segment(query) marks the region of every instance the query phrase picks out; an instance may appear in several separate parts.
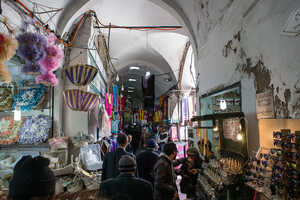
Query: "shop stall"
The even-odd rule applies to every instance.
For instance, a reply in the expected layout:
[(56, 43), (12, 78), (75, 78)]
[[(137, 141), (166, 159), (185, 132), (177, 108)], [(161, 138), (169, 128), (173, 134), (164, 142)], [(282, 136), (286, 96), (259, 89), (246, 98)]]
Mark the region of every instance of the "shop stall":
[(246, 121), (245, 117), (241, 109), (241, 86), (239, 82), (230, 86), (201, 96), (199, 100), (200, 106), (200, 116), (196, 116), (192, 118), (194, 131), (190, 130), (191, 134), (196, 132), (195, 136), (190, 135), (189, 138), (191, 144), (198, 147), (201, 156), (203, 160), (202, 172), (198, 177), (197, 192), (200, 199), (228, 199), (232, 200), (237, 199), (247, 199), (247, 190), (243, 185), (243, 173), (248, 159)]

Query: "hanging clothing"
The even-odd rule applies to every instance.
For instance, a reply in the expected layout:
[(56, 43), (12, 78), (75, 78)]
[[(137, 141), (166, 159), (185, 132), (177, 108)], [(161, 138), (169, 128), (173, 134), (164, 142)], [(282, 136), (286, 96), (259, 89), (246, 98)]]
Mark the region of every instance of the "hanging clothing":
[(114, 108), (118, 108), (118, 87), (119, 86), (115, 85), (113, 87), (113, 106)]
[(109, 116), (113, 115), (112, 114), (113, 105), (111, 104), (113, 104), (112, 99), (113, 99), (113, 95), (108, 93), (105, 93), (105, 108), (108, 115)]

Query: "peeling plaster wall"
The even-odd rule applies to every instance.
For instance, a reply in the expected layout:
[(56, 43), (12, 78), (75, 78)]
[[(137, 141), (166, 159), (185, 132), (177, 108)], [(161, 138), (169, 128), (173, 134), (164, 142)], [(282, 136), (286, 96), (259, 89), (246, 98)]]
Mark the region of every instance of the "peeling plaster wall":
[[(299, 54), (300, 50), (300, 37), (290, 37), (279, 35), (290, 14), (293, 10), (300, 7), (300, 1), (296, 0), (259, 0), (226, 1), (204, 0), (194, 0), (193, 3), (188, 4), (177, 2), (182, 6), (188, 17), (191, 21), (197, 37), (198, 46), (200, 46), (199, 53), (197, 60), (196, 73), (200, 73), (199, 81), (198, 85), (199, 89), (197, 95), (200, 95), (222, 85), (229, 85), (237, 81), (242, 81), (242, 109), (248, 120), (248, 140), (249, 152), (258, 148), (259, 144), (258, 123), (256, 117), (256, 92), (263, 91), (268, 88), (274, 88), (274, 96), (277, 118), (292, 117), (300, 117), (300, 58)], [(224, 56), (225, 45), (230, 46), (227, 56)], [(240, 32), (240, 41), (237, 36), (238, 32)]]

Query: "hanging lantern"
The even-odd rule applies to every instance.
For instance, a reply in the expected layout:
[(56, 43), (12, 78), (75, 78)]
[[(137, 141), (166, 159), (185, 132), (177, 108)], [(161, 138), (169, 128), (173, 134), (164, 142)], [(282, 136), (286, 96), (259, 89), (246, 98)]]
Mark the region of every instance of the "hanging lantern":
[(98, 71), (98, 69), (90, 65), (84, 64), (77, 64), (79, 65), (74, 65), (70, 66), (65, 69), (65, 72), (68, 78), (74, 85), (79, 86), (84, 86), (90, 83), (95, 77)]
[(88, 92), (83, 91), (78, 89), (73, 89), (69, 90), (65, 90), (63, 93), (65, 101), (69, 108), (75, 111), (81, 111), (85, 112), (90, 111), (96, 106), (99, 100), (99, 96), (95, 94)]

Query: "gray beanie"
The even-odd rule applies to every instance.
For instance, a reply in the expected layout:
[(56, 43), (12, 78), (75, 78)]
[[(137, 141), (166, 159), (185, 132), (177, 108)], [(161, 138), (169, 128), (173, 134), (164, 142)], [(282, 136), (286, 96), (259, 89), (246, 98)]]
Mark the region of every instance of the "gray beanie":
[(123, 155), (119, 161), (119, 171), (122, 172), (130, 172), (135, 171), (136, 167), (136, 162), (131, 156), (127, 155)]

